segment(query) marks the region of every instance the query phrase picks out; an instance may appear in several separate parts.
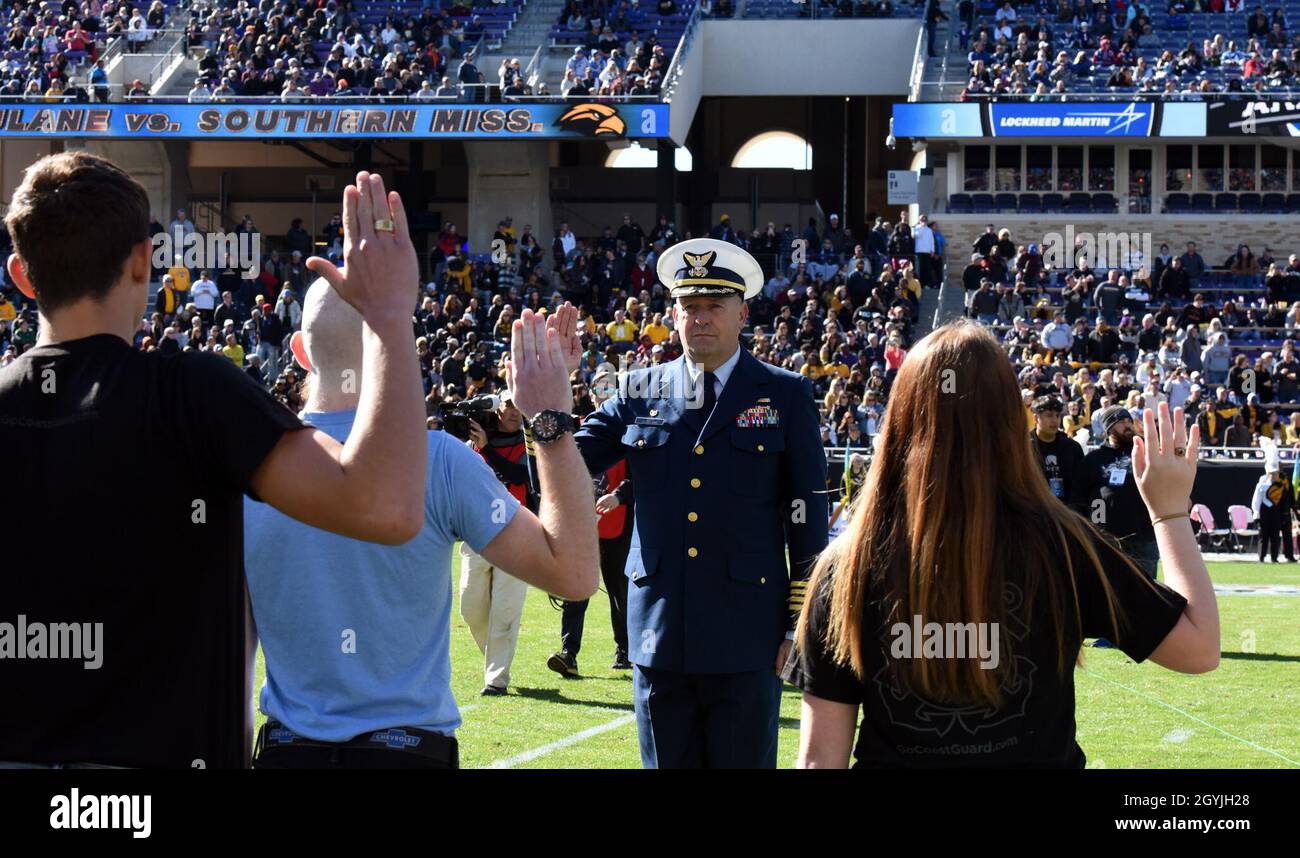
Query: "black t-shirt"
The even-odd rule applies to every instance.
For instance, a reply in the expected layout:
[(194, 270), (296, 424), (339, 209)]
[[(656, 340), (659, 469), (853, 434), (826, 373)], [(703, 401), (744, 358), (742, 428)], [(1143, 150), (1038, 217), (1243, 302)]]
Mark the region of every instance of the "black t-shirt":
[(1134, 537), (1144, 540), (1154, 540), (1154, 533), (1147, 508), (1141, 497), (1133, 471), (1131, 452), (1123, 453), (1108, 444), (1104, 444), (1084, 456), (1071, 486), (1071, 505), (1084, 516), (1092, 519), (1094, 511), (1091, 505), (1095, 499), (1102, 499), (1105, 517), (1098, 524), (1104, 531), (1120, 539)]
[(1083, 449), (1077, 442), (1059, 430), (1051, 443), (1043, 441), (1035, 430), (1030, 433), (1032, 447), (1037, 455), (1040, 466), (1047, 480), (1052, 493), (1064, 503), (1069, 503), (1072, 483), (1078, 468), (1084, 457)]
[[(1173, 628), (1187, 603), (1183, 596), (1134, 570), (1106, 539), (1093, 541), (1121, 612), (1118, 630), (1111, 621), (1100, 582), (1080, 547), (1072, 549), (1082, 627), (1075, 625), (1073, 605), (1066, 603), (1066, 628), (1055, 627), (1045, 601), (1034, 607), (1030, 624), (1025, 622), (1023, 578), (1009, 577), (1006, 595), (1009, 612), (1001, 633), (1000, 657), (1015, 657), (1016, 677), (1003, 680), (1004, 704), (995, 709), (980, 704), (950, 705), (935, 703), (896, 683), (888, 669), (893, 640), (878, 599), (868, 599), (863, 652), (865, 682), (848, 667), (837, 664), (822, 645), (808, 652), (797, 646), (786, 668), (786, 678), (803, 691), (824, 699), (862, 707), (853, 767), (912, 768), (1083, 768), (1087, 759), (1075, 739), (1074, 657), (1085, 638), (1105, 636), (1136, 662), (1145, 661)], [(810, 607), (810, 627), (816, 641), (823, 641), (829, 612), (828, 585), (819, 588)], [(1058, 671), (1057, 636), (1065, 636), (1070, 654), (1064, 675)], [(1056, 567), (1065, 578), (1064, 556)], [(1068, 582), (1063, 582), (1067, 600), (1072, 598)], [(870, 629), (880, 630), (873, 641)]]
[(0, 442), (10, 453), (7, 479), (21, 505), (21, 525), (0, 572), (0, 622), (16, 625), (22, 614), (31, 644), (32, 624), (84, 624), (98, 642), (98, 669), (86, 669), (84, 658), (21, 660), (0, 657), (0, 684), (7, 704), (0, 707), (0, 759), (43, 763), (84, 762), (137, 767), (229, 768), (248, 765), (252, 651), (243, 570), (243, 497), (257, 468), (286, 431), (303, 425), (230, 361), (216, 354), (192, 352), (166, 356), (136, 351), (117, 336), (102, 334), (30, 350), (0, 373)]

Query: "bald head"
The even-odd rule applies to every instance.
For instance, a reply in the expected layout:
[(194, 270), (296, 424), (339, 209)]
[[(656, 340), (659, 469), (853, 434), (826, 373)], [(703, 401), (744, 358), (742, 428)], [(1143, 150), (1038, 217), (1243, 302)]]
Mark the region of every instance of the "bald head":
[(361, 314), (349, 304), (322, 278), (315, 281), (308, 290), (303, 303), (302, 321), (303, 345), (314, 371), (321, 379), (337, 379), (344, 370), (352, 369), (359, 379), (362, 363), (362, 332), (363, 320)]

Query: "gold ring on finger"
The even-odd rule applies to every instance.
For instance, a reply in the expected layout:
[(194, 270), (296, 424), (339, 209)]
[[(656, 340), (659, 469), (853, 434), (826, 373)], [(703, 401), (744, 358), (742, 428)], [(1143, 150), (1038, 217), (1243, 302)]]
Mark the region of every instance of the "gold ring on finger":
[(394, 232), (394, 222), (390, 219), (376, 219), (374, 222), (374, 228), (376, 231), (389, 232)]

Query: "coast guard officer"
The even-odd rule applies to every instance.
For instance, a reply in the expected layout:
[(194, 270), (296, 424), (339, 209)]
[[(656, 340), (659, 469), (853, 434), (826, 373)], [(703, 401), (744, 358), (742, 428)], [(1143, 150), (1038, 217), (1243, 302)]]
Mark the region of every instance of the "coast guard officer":
[[(634, 489), (635, 523), (627, 565), (629, 646), (641, 756), (646, 768), (775, 768), (781, 679), (811, 562), (827, 543), (826, 465), (810, 381), (760, 361), (739, 345), (739, 334), (749, 315), (745, 301), (762, 291), (762, 269), (746, 251), (726, 242), (703, 238), (677, 243), (660, 257), (656, 271), (676, 301), (671, 311), (685, 354), (668, 364), (634, 371), (621, 378), (620, 392), (585, 420), (575, 437), (589, 470), (597, 475), (625, 457)], [(566, 308), (560, 331), (572, 369), (578, 353), (572, 309)]]

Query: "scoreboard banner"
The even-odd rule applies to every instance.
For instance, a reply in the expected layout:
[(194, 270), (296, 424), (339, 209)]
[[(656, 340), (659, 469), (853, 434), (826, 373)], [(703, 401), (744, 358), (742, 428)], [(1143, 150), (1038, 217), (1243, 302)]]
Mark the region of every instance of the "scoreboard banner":
[(412, 102), (399, 104), (313, 103), (204, 103), (36, 104), (0, 103), (0, 138), (93, 137), (112, 139), (578, 139), (668, 138), (670, 105), (659, 103), (554, 102), (480, 105)]
[(1155, 129), (1155, 104), (1150, 102), (1132, 102), (1128, 103), (1098, 102), (1055, 103), (1049, 102), (995, 102), (988, 105), (991, 137), (1015, 136), (1026, 137), (1145, 137), (1152, 136)]
[(1153, 137), (1157, 136), (1202, 137), (1206, 135), (1206, 107), (1204, 103), (1165, 103), (1154, 101), (1097, 101), (1085, 100), (1062, 102), (1008, 100), (976, 103), (898, 103), (893, 105), (892, 130), (896, 137), (948, 139), (1009, 137), (1040, 138)]
[(1263, 136), (1300, 137), (1300, 101), (1239, 99), (1234, 100), (1210, 102), (1208, 109), (1206, 135), (1229, 137), (1248, 135)]

